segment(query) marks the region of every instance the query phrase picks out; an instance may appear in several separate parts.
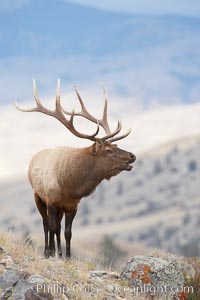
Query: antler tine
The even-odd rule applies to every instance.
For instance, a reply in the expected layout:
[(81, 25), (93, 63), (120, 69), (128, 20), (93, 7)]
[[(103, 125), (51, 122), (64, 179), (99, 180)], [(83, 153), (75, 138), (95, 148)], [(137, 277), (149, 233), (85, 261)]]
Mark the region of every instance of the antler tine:
[(60, 107), (60, 80), (58, 77), (57, 82), (56, 97), (56, 109), (59, 109)]
[(70, 114), (71, 116), (69, 121), (66, 119), (63, 113), (63, 110), (60, 103), (60, 79), (58, 79), (57, 82), (56, 99), (56, 107), (54, 115), (54, 117), (60, 120), (73, 134), (81, 138), (85, 138), (94, 141), (96, 140), (95, 137), (98, 134), (99, 130), (99, 126), (97, 123), (97, 129), (95, 133), (91, 135), (87, 135), (79, 133), (74, 127), (73, 122), (75, 114), (76, 116), (74, 109)]
[(131, 133), (131, 129), (129, 129), (126, 133), (120, 136), (116, 137), (113, 138), (108, 140), (111, 144), (112, 142), (120, 140), (126, 137)]
[(107, 117), (107, 113), (108, 99), (106, 90), (104, 85), (102, 81), (101, 86), (102, 86), (105, 97), (105, 102), (104, 106), (103, 115), (101, 122), (103, 124), (106, 134), (110, 134), (111, 133), (108, 122)]
[[(75, 85), (75, 90), (80, 104), (81, 106), (81, 110), (82, 108), (81, 112), (76, 113), (75, 111), (74, 114), (76, 116), (81, 116), (95, 123), (99, 122), (99, 120), (98, 120), (94, 117), (88, 112), (80, 95)], [(65, 114), (70, 115), (71, 115), (71, 112), (69, 112), (65, 110), (62, 107), (62, 110)]]
[(26, 112), (36, 112), (40, 111), (41, 107), (42, 109), (43, 107), (40, 100), (38, 96), (36, 83), (34, 79), (33, 80), (33, 92), (34, 98), (36, 102), (37, 106), (36, 108), (28, 109), (26, 109), (19, 107), (16, 101), (14, 103), (16, 108), (21, 111)]
[(19, 107), (18, 103), (15, 101), (14, 100), (14, 104), (16, 108), (20, 111), (25, 112), (29, 112), (38, 111), (34, 108), (35, 109), (26, 109)]
[(38, 109), (39, 107), (43, 107), (42, 106), (41, 102), (38, 96), (37, 87), (35, 79), (33, 79), (33, 92), (34, 98), (37, 104)]
[(103, 142), (109, 139), (110, 138), (111, 138), (118, 134), (121, 130), (122, 126), (121, 121), (118, 121), (118, 125), (115, 131), (114, 132), (107, 135), (101, 139)]
[[(86, 108), (84, 103), (80, 95), (76, 86), (75, 85), (75, 90), (80, 104), (81, 106), (81, 112), (74, 113), (75, 116), (80, 116), (85, 118), (95, 123), (97, 123), (105, 130), (106, 134), (110, 134), (111, 132), (108, 124), (107, 117), (107, 98), (106, 96), (105, 103), (104, 108), (103, 115), (102, 119), (98, 119), (91, 115)], [(71, 113), (67, 111), (62, 108), (63, 112), (68, 115), (71, 115)], [(106, 93), (104, 94), (106, 95)]]
[[(83, 136), (83, 135), (77, 132), (75, 128), (74, 129), (73, 121), (75, 114), (75, 112), (73, 108), (71, 115), (70, 120), (68, 121), (70, 125), (70, 126), (72, 129), (71, 131), (76, 135), (78, 134)], [(99, 132), (99, 124), (97, 120), (97, 129), (95, 133), (91, 135), (87, 136), (87, 138), (93, 141), (94, 141), (97, 139), (95, 138), (96, 136)], [(84, 136), (86, 136), (85, 134)], [(81, 137), (80, 135), (79, 137)]]
[(82, 113), (84, 113), (87, 117), (87, 115), (91, 115), (90, 114), (87, 110), (81, 97), (76, 86), (75, 85), (75, 90), (80, 104), (82, 109)]

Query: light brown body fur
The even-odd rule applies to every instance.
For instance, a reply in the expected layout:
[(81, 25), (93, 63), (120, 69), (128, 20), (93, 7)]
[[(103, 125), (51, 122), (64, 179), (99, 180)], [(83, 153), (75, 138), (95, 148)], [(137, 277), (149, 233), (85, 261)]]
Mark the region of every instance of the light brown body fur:
[(46, 149), (36, 154), (31, 161), (29, 169), (29, 180), (34, 190), (46, 204), (53, 205), (62, 208), (67, 211), (75, 210), (81, 198), (90, 194), (100, 182), (103, 178), (103, 169), (96, 166), (98, 161), (92, 155), (89, 148), (78, 149), (66, 147), (60, 147), (55, 149)]

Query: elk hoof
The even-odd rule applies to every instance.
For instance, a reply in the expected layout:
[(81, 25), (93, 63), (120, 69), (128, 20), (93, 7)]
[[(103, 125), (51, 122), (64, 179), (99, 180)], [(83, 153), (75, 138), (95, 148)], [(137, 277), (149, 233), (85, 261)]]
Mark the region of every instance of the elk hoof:
[(49, 250), (49, 256), (54, 257), (55, 255), (55, 250), (53, 249), (51, 250)]
[(62, 255), (62, 250), (58, 250), (58, 255), (61, 259)]
[(44, 256), (45, 258), (49, 258), (50, 254), (49, 253), (49, 249), (45, 249), (44, 252)]

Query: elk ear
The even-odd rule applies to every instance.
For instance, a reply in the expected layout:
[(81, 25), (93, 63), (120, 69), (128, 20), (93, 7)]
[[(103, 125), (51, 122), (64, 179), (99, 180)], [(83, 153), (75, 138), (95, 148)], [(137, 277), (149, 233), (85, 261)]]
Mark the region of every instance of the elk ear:
[(94, 155), (96, 155), (99, 150), (101, 145), (97, 142), (96, 142), (92, 145), (91, 149), (91, 153)]

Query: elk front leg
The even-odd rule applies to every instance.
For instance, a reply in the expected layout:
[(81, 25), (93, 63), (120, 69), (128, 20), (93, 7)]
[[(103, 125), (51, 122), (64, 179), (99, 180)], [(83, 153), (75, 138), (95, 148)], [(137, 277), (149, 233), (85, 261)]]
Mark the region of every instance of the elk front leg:
[(77, 211), (76, 209), (75, 211), (68, 213), (70, 212), (65, 212), (65, 233), (64, 231), (66, 243), (66, 256), (68, 259), (71, 255), (70, 250), (70, 246), (72, 234), (71, 230), (72, 228), (72, 223)]
[(35, 193), (34, 196), (36, 205), (41, 215), (43, 220), (43, 224), (45, 239), (45, 244), (44, 255), (47, 259), (49, 256), (49, 250), (48, 241), (49, 225), (47, 213), (47, 207), (46, 205), (39, 196)]
[(61, 221), (63, 216), (63, 212), (62, 210), (58, 210), (57, 213), (57, 223), (56, 236), (57, 240), (58, 256), (61, 257), (62, 257), (61, 239), (60, 237), (61, 227)]

